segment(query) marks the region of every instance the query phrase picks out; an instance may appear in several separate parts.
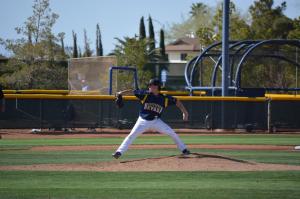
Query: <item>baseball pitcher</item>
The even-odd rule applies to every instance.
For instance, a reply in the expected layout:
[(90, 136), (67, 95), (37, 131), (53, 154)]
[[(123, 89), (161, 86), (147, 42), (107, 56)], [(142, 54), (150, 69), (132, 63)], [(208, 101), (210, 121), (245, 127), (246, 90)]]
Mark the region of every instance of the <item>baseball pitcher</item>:
[(191, 154), (182, 141), (172, 128), (162, 121), (160, 118), (164, 110), (167, 106), (176, 105), (182, 112), (184, 121), (188, 121), (188, 112), (180, 101), (172, 96), (160, 94), (160, 89), (161, 85), (159, 79), (151, 79), (148, 85), (148, 90), (127, 90), (118, 92), (116, 102), (119, 108), (123, 106), (122, 95), (127, 94), (134, 94), (140, 101), (141, 105), (138, 119), (136, 123), (128, 136), (124, 140), (115, 153), (112, 154), (113, 157), (117, 159), (128, 150), (128, 148), (132, 142), (136, 139), (137, 136), (147, 131), (154, 131), (165, 134), (170, 136), (176, 144), (179, 150), (185, 155)]

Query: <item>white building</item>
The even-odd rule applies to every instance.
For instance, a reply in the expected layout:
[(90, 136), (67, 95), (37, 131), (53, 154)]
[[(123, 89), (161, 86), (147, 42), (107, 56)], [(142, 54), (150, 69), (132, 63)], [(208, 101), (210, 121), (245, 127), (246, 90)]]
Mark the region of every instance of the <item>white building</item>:
[(187, 57), (193, 57), (197, 55), (200, 51), (200, 44), (197, 38), (184, 37), (186, 38), (181, 38), (173, 42), (166, 46), (166, 53), (168, 56), (169, 62), (172, 63), (186, 63), (187, 61)]
[(194, 57), (199, 54), (200, 50), (200, 44), (197, 38), (185, 37), (185, 38), (181, 38), (167, 45), (166, 46), (166, 53), (168, 57), (168, 61), (169, 65), (168, 70), (168, 80), (167, 85), (182, 85), (177, 88), (185, 89), (184, 88), (185, 84), (184, 75), (185, 67), (188, 60)]

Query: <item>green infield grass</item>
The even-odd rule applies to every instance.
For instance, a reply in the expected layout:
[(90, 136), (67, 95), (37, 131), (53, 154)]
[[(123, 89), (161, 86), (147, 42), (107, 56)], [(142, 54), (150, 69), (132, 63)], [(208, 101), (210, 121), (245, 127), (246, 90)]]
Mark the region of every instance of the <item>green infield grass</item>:
[[(22, 165), (45, 164), (77, 163), (91, 163), (107, 161), (113, 161), (111, 155), (113, 151), (111, 150), (83, 151), (37, 151), (15, 150), (5, 151), (1, 150), (0, 153), (0, 165)], [(222, 155), (233, 157), (238, 159), (258, 162), (265, 163), (274, 163), (283, 164), (300, 165), (300, 152), (296, 151), (280, 151), (246, 150), (227, 150), (205, 149), (193, 149), (192, 152), (213, 154)], [(122, 156), (121, 160), (125, 160), (156, 157), (165, 156), (175, 155), (181, 153), (176, 149), (130, 149), (127, 153)]]
[[(251, 134), (251, 135), (244, 134), (242, 135), (221, 135), (217, 136), (201, 135), (182, 135), (180, 136), (186, 144), (236, 144), (267, 145), (300, 145), (300, 135), (262, 135), (264, 134), (255, 135)], [(4, 139), (0, 140), (0, 150), (9, 148), (20, 149), (25, 149), (34, 146), (67, 146), (80, 145), (99, 145), (120, 144), (124, 138), (124, 137), (93, 138), (64, 138), (60, 139), (58, 135), (57, 138), (50, 139), (52, 138), (18, 139)], [(167, 136), (139, 136), (134, 142), (134, 144), (174, 144), (171, 138)]]

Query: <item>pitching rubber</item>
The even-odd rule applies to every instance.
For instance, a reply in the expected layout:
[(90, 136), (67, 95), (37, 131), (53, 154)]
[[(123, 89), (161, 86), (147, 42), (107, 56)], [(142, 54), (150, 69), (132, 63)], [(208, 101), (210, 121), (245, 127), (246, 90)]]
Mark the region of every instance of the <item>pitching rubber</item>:
[(295, 150), (300, 150), (300, 144), (299, 146), (295, 146)]

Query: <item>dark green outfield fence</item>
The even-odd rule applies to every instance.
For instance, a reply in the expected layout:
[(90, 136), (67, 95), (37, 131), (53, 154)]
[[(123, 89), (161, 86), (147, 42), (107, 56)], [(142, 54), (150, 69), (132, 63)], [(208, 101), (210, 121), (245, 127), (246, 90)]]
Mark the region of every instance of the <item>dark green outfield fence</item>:
[[(124, 108), (120, 109), (116, 109), (112, 96), (81, 96), (59, 95), (11, 94), (6, 96), (6, 105), (5, 112), (0, 113), (0, 128), (61, 128), (65, 127), (72, 128), (86, 128), (90, 127), (101, 128), (111, 127), (116, 128), (131, 128), (134, 124), (138, 116), (139, 102), (132, 97), (127, 97)], [(180, 98), (188, 110), (190, 120), (187, 122), (183, 122), (181, 112), (175, 107), (169, 107), (163, 115), (162, 119), (175, 128), (191, 128), (200, 129), (204, 128), (211, 129), (253, 129), (268, 130), (284, 128), (287, 129), (300, 129), (300, 98), (296, 97), (280, 98), (268, 100), (268, 98), (235, 98), (205, 97), (182, 97)]]
[[(89, 127), (102, 128), (110, 127), (117, 128), (131, 128), (134, 124), (138, 116), (139, 102), (133, 97), (127, 97), (125, 103), (125, 107), (121, 109), (116, 109), (112, 96), (82, 96), (34, 94), (11, 94), (6, 95), (5, 106), (5, 111), (0, 114), (0, 128), (7, 128), (89, 128)], [(235, 98), (231, 97), (227, 98), (213, 97), (182, 97), (180, 98), (188, 110), (190, 118), (189, 122), (183, 122), (181, 112), (175, 107), (169, 107), (163, 115), (163, 119), (174, 128), (192, 128), (199, 129), (203, 128), (212, 129), (251, 129), (270, 130), (283, 128), (288, 129), (300, 129), (300, 97), (270, 98)]]

